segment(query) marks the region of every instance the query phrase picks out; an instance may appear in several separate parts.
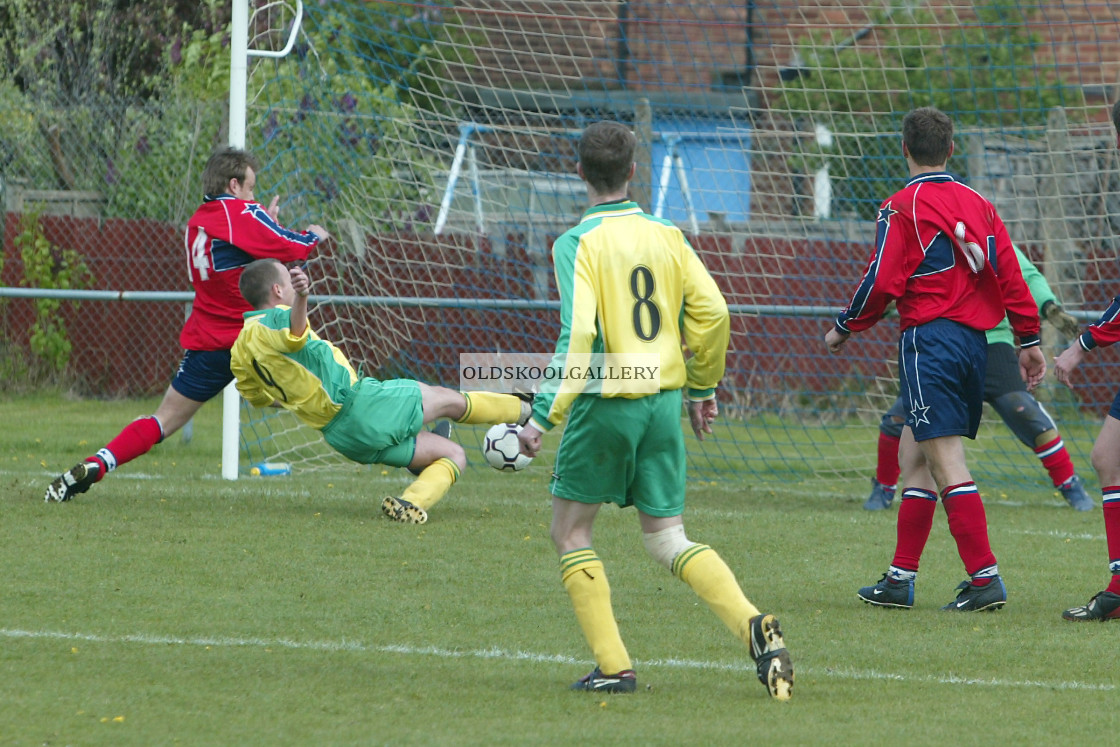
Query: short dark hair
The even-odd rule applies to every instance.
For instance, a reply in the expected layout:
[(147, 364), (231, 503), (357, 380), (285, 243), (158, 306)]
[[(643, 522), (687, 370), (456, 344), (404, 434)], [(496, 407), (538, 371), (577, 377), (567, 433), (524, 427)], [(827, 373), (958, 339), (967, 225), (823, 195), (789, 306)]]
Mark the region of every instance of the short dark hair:
[(287, 272), (285, 266), (276, 259), (267, 258), (254, 260), (245, 267), (239, 281), (239, 289), (244, 299), (255, 309), (261, 309), (268, 300), (272, 285), (282, 281), (282, 274)]
[(629, 128), (622, 124), (614, 121), (599, 121), (588, 126), (583, 132), (578, 144), (579, 161), (582, 167), (583, 177), (597, 192), (603, 193), (616, 191), (624, 187), (629, 177), (637, 144), (637, 138)]
[(1120, 100), (1119, 100), (1113, 104), (1111, 111), (1111, 118), (1118, 135), (1120, 135)]
[(946, 163), (952, 150), (953, 132), (953, 123), (949, 116), (934, 107), (921, 107), (911, 111), (903, 118), (902, 129), (903, 141), (911, 157), (916, 164), (923, 166), (936, 166)]
[(256, 172), (260, 169), (256, 158), (246, 150), (228, 146), (212, 153), (202, 173), (202, 183), (204, 195), (219, 195), (228, 192), (228, 184), (231, 179), (236, 179), (240, 182), (244, 182), (247, 174), (247, 168), (251, 168)]

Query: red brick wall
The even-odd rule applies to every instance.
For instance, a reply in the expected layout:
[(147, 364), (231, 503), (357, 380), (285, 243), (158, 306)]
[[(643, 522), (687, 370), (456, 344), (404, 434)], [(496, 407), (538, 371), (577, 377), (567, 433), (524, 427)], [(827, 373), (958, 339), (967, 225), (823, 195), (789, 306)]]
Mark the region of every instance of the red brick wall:
[[(456, 385), (458, 353), (469, 350), (550, 350), (557, 331), (555, 312), (321, 306), (315, 310), (317, 329), (330, 339), (342, 341), (347, 354), (370, 374), (388, 366), (390, 375), (405, 374)], [(338, 280), (341, 274), (361, 278), (366, 294), (453, 298), (533, 298), (532, 256), (524, 250), (524, 236), (506, 236), (506, 254), (497, 254), (491, 241), (467, 235), (427, 236), (370, 237), (366, 264), (356, 268), (328, 255), (315, 260), (316, 293), (358, 293)], [(725, 388), (743, 397), (772, 400), (834, 392), (854, 382), (892, 381), (897, 324), (890, 320), (861, 335), (846, 357), (829, 357), (822, 352), (827, 319), (735, 315)], [(85, 301), (76, 310), (67, 305), (62, 312), (73, 347), (71, 366), (83, 393), (100, 397), (161, 393), (166, 388), (181, 354), (177, 339), (185, 311), (181, 303)], [(695, 236), (692, 241), (732, 305), (835, 305), (848, 297), (862, 271), (868, 247), (861, 243), (752, 237), (735, 243), (727, 236)], [(180, 231), (173, 227), (148, 221), (98, 220), (45, 216), (42, 224), (51, 243), (80, 252), (95, 275), (95, 289), (130, 290), (190, 290), (182, 258)], [(1108, 350), (1082, 372), (1090, 383), (1077, 392), (1095, 413), (1113, 397), (1116, 377)], [(0, 301), (0, 331), (24, 347), (34, 310), (29, 300)], [(1086, 303), (1105, 308), (1110, 290), (1120, 288), (1120, 269), (1113, 263), (1092, 263)], [(6, 214), (2, 285), (18, 285), (21, 263), (13, 251), (18, 215)]]
[[(457, 5), (464, 26), (476, 33), (478, 63), (456, 73), (460, 79), (500, 88), (549, 87), (583, 88), (578, 79), (615, 79), (613, 61), (616, 51), (618, 2), (535, 0), (496, 3), (491, 0), (472, 0)], [(745, 3), (732, 0), (677, 2), (666, 0), (631, 0), (626, 28), (630, 43), (631, 73), (627, 80), (634, 89), (671, 90), (708, 87), (715, 69), (743, 66), (747, 21)], [(1120, 6), (1111, 3), (1062, 1), (1024, 5), (1032, 31), (1040, 42), (1036, 57), (1043, 67), (1056, 61), (1060, 72), (1069, 82), (1112, 86), (1120, 82)], [(838, 41), (862, 29), (870, 19), (869, 8), (880, 9), (883, 4), (866, 0), (819, 0), (810, 3), (791, 0), (757, 1), (753, 21), (754, 56), (764, 90), (773, 86), (778, 70), (790, 63), (795, 47), (811, 33), (832, 29)], [(932, 0), (925, 4), (950, 30), (955, 24), (976, 22), (974, 3), (960, 0)], [(890, 29), (880, 28), (859, 42), (863, 46), (891, 42)]]
[[(455, 369), (460, 351), (505, 349), (550, 350), (557, 331), (554, 311), (499, 312), (456, 309), (395, 309), (390, 313), (374, 307), (338, 309), (327, 306), (317, 310), (317, 326), (333, 339), (348, 341), (347, 352), (369, 370), (400, 362), (402, 348), (409, 363), (425, 375)], [(344, 268), (330, 256), (321, 257), (313, 268), (320, 282), (316, 292), (440, 298), (533, 298), (533, 259), (524, 248), (524, 236), (509, 235), (505, 255), (497, 255), (490, 241), (466, 235), (371, 237), (367, 253), (371, 261), (357, 271), (366, 287), (360, 290), (338, 282), (339, 275), (355, 276), (355, 267)], [(178, 338), (185, 307), (176, 302), (83, 301), (77, 309), (66, 303), (61, 311), (73, 348), (71, 367), (82, 392), (103, 397), (159, 393), (166, 388), (181, 354)], [(842, 243), (755, 239), (734, 247), (727, 237), (701, 237), (694, 239), (731, 303), (797, 305), (844, 297), (848, 280), (856, 277), (864, 248)], [(47, 238), (58, 247), (73, 249), (83, 257), (94, 275), (94, 290), (191, 290), (183, 264), (181, 233), (174, 227), (148, 221), (98, 220), (45, 216), (41, 220)], [(752, 365), (729, 376), (729, 383), (745, 386), (763, 368), (771, 380), (794, 375), (797, 389), (829, 389), (826, 378), (807, 376), (806, 360), (815, 357), (824, 320), (737, 318), (735, 346)], [(7, 300), (0, 312), (0, 329), (24, 346), (34, 314), (31, 300)], [(13, 247), (19, 215), (7, 214), (2, 284), (18, 286), (22, 264)], [(556, 298), (550, 270), (548, 297)]]
[[(159, 393), (166, 388), (181, 354), (177, 336), (185, 315), (182, 303), (85, 301), (77, 306), (66, 302), (60, 310), (72, 345), (71, 370), (78, 376), (78, 389), (90, 395), (118, 396)], [(83, 257), (94, 276), (92, 288), (119, 290), (191, 290), (183, 259), (182, 236), (177, 228), (151, 221), (99, 220), (44, 215), (40, 221), (47, 239), (58, 248), (72, 249)], [(27, 345), (28, 331), (35, 318), (34, 303), (29, 300), (16, 299), (0, 302), (0, 331), (21, 345)], [(19, 214), (7, 213), (4, 225), (4, 264), (0, 282), (6, 286), (21, 286), (22, 260), (16, 255), (14, 239), (19, 230)]]
[[(371, 374), (382, 368), (452, 385), (457, 381), (458, 353), (469, 350), (550, 350), (557, 331), (555, 312), (321, 306), (315, 310), (317, 328), (328, 338), (341, 341), (349, 356)], [(506, 254), (497, 254), (491, 241), (467, 235), (371, 237), (363, 265), (356, 266), (327, 255), (315, 260), (316, 292), (454, 298), (533, 298), (532, 258), (519, 235), (506, 236)], [(736, 315), (725, 387), (756, 397), (785, 398), (806, 393), (826, 394), (857, 380), (894, 378), (886, 362), (895, 358), (896, 323), (889, 321), (862, 335), (847, 357), (828, 357), (822, 351), (827, 319)], [(63, 313), (73, 348), (71, 367), (84, 393), (100, 396), (152, 394), (164, 391), (181, 354), (177, 339), (185, 311), (180, 303), (85, 301), (77, 311), (67, 306)], [(867, 245), (836, 241), (752, 237), (735, 243), (728, 236), (698, 236), (692, 240), (732, 305), (835, 305), (848, 296), (863, 269)], [(98, 220), (45, 216), (42, 224), (51, 243), (80, 252), (95, 275), (94, 288), (118, 290), (190, 290), (182, 259), (181, 237), (177, 228), (148, 221)], [(0, 303), (0, 329), (24, 346), (33, 314), (31, 301), (17, 300)], [(18, 215), (8, 214), (5, 228), (3, 285), (18, 285), (21, 262), (13, 254)], [(1089, 403), (1111, 401), (1115, 377), (1103, 365), (1086, 369), (1094, 384), (1079, 391)], [(1120, 277), (1092, 277), (1094, 289), (1120, 286)], [(351, 278), (349, 286), (337, 280), (343, 274)], [(1091, 300), (1105, 306), (1104, 296)]]

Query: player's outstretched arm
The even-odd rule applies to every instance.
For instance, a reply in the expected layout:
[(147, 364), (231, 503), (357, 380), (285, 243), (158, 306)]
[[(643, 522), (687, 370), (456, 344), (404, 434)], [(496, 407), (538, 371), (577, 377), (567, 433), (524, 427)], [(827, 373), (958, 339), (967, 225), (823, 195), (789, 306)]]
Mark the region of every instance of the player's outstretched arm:
[(1057, 379), (1063, 384), (1071, 388), (1073, 387), (1072, 378), (1073, 372), (1083, 360), (1085, 352), (1082, 347), (1079, 340), (1075, 339), (1073, 343), (1064, 351), (1054, 359), (1054, 369)]
[(297, 337), (303, 334), (307, 327), (307, 308), (310, 284), (310, 280), (301, 266), (289, 268), (292, 286), (295, 291), (295, 297), (291, 309), (289, 324), (290, 333)]

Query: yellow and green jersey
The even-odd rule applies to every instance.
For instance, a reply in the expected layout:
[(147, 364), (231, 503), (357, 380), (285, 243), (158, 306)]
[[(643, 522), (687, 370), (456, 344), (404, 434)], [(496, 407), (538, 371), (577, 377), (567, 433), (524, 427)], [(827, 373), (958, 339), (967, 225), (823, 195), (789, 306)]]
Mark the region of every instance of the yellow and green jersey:
[[(561, 329), (552, 366), (566, 369), (565, 361), (571, 357), (602, 353), (617, 355), (657, 355), (660, 359), (660, 390), (688, 388), (691, 399), (710, 399), (723, 374), (730, 328), (728, 308), (720, 290), (680, 230), (670, 222), (645, 213), (632, 200), (596, 205), (586, 212), (580, 222), (557, 239), (553, 247), (554, 268), (560, 300)], [(580, 387), (563, 385), (556, 391), (541, 391), (534, 401), (533, 423), (544, 431), (562, 422)], [(644, 394), (604, 392), (600, 396), (637, 398)], [(681, 338), (693, 355), (685, 361)]]
[(292, 335), (290, 329), (290, 307), (278, 306), (270, 309), (244, 313), (244, 325), (231, 350), (231, 370), (237, 381), (237, 389), (246, 400), (258, 407), (266, 407), (276, 403), (295, 414), (304, 424), (320, 430), (334, 418), (351, 388), (359, 379), (343, 353), (331, 343), (320, 338), (307, 326), (302, 335)]

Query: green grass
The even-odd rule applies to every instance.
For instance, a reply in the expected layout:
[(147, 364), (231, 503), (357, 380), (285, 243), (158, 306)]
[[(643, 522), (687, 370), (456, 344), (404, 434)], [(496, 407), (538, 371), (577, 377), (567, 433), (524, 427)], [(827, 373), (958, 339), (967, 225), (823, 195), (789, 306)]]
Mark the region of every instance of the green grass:
[(218, 406), (203, 408), (189, 446), (176, 436), (67, 505), (45, 505), (41, 497), (48, 479), (95, 449), (155, 402), (80, 402), (42, 395), (0, 402), (0, 745), (156, 745), (346, 745), (702, 744), (1035, 743), (1071, 738), (1105, 743), (1115, 738), (1117, 626), (1064, 623), (1059, 611), (1085, 601), (1106, 582), (1106, 555), (1100, 511), (1075, 514), (1046, 491), (988, 500), (991, 538), (1011, 595), (1007, 608), (995, 614), (955, 615), (939, 611), (964, 575), (941, 513), (923, 561), (914, 611), (886, 611), (858, 603), (854, 590), (879, 578), (894, 547), (894, 512), (862, 512), (863, 491), (754, 489), (733, 479), (706, 480), (691, 489), (686, 520), (690, 537), (719, 549), (757, 605), (780, 615), (798, 673), (793, 702), (771, 703), (739, 644), (691, 592), (645, 555), (633, 510), (603, 509), (595, 544), (609, 571), (620, 627), (639, 671), (639, 692), (630, 698), (571, 693), (565, 687), (593, 666), (559, 579), (548, 531), (547, 463), (512, 476), (487, 469), (478, 457), (424, 527), (395, 525), (379, 517), (379, 499), (407, 482), (404, 471), (357, 467), (283, 477), (219, 479)]

